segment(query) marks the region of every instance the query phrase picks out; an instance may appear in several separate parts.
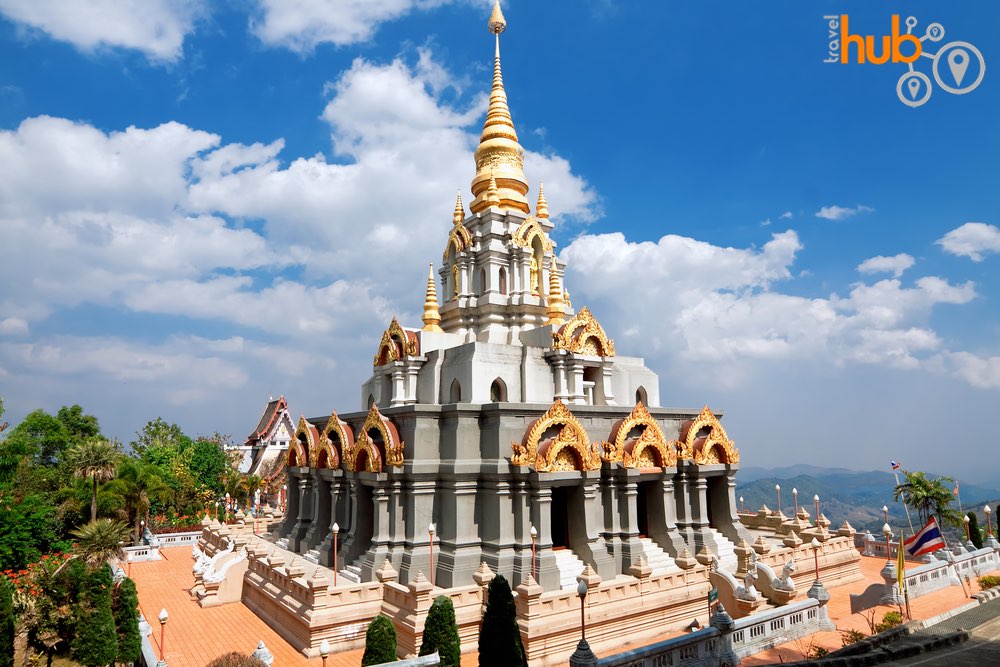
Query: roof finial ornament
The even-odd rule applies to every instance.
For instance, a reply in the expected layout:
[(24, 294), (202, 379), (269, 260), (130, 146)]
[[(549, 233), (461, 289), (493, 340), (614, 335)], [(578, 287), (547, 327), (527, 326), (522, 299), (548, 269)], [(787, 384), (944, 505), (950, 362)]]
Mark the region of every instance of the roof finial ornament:
[(453, 222), (455, 226), (462, 224), (465, 216), (464, 211), (460, 190), (458, 194), (453, 216)]
[(536, 217), (540, 219), (547, 219), (549, 216), (548, 206), (544, 194), (543, 183), (540, 182), (538, 199), (536, 207)]
[(548, 318), (545, 325), (552, 325), (561, 326), (565, 321), (565, 307), (554, 255), (553, 256), (549, 273), (549, 289), (547, 314)]
[(490, 179), (487, 194), (487, 200), (488, 206), (499, 206), (501, 201), (497, 184), (492, 171), (490, 173)]
[(497, 36), (506, 30), (507, 25), (500, 6), (499, 0), (496, 0), (488, 23), (488, 30)]
[(429, 270), (424, 307), (423, 321), (424, 325), (421, 331), (436, 332), (444, 332), (440, 326), (441, 318), (438, 307), (437, 295), (433, 272), (433, 265), (429, 265)]

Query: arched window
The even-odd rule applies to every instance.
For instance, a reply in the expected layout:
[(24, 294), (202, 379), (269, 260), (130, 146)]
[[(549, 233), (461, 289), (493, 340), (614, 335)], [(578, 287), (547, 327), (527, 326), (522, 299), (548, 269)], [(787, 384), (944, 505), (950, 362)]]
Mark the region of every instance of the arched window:
[(461, 402), (461, 387), (459, 382), (456, 378), (452, 383), (450, 389), (450, 403), (457, 403)]
[(484, 295), (487, 291), (487, 282), (486, 273), (485, 269), (480, 269), (479, 276), (479, 293)]
[(641, 386), (635, 391), (635, 396), (636, 404), (641, 403), (648, 407), (648, 402), (646, 390)]
[(370, 409), (375, 402), (374, 396), (370, 393), (367, 400), (367, 408)]
[(490, 401), (494, 403), (507, 402), (507, 393), (505, 384), (502, 379), (496, 378), (491, 385), (490, 390)]
[(499, 292), (502, 296), (507, 294), (507, 274), (505, 268), (500, 267), (499, 272)]

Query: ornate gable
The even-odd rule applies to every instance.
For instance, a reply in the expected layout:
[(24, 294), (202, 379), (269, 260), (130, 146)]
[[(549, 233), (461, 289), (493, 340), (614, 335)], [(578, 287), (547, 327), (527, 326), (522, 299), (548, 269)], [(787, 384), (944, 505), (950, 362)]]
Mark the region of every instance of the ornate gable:
[(712, 412), (706, 405), (696, 419), (686, 421), (681, 427), (679, 441), (676, 443), (681, 453), (681, 458), (693, 459), (695, 463), (699, 465), (720, 463), (733, 464), (739, 463), (740, 457), (739, 452), (733, 441), (729, 439), (724, 428)]
[[(344, 462), (348, 470), (355, 471), (359, 470), (363, 467), (367, 472), (383, 472), (383, 462), (394, 467), (401, 467), (404, 462), (404, 443), (400, 441), (397, 429), (389, 419), (381, 415), (376, 405), (372, 405), (366, 418), (349, 453), (345, 449)], [(381, 446), (372, 440), (368, 433), (373, 430), (377, 431), (381, 440)]]
[(553, 333), (553, 349), (564, 350), (580, 355), (611, 357), (615, 356), (614, 340), (608, 338), (600, 324), (587, 307), (583, 307), (578, 313), (558, 330)]
[(528, 216), (519, 226), (514, 232), (511, 237), (514, 244), (524, 248), (531, 249), (535, 238), (539, 238), (542, 245), (543, 252), (547, 253), (551, 253), (554, 247), (552, 242), (547, 235), (538, 222), (535, 216)]
[(384, 332), (377, 351), (373, 359), (373, 365), (381, 366), (408, 356), (419, 356), (419, 341), (417, 336), (414, 332), (406, 331), (399, 325), (398, 320), (394, 317), (389, 326)]
[[(615, 423), (612, 429), (609, 441), (602, 444), (602, 459), (608, 462), (620, 462), (627, 468), (673, 467), (677, 462), (677, 450), (668, 444), (662, 429), (641, 401), (627, 417)], [(641, 429), (637, 436), (628, 437), (637, 429)]]
[[(521, 443), (512, 443), (512, 464), (520, 466), (532, 466), (539, 472), (553, 472), (575, 470), (586, 471), (600, 468), (601, 462), (599, 450), (590, 445), (589, 438), (584, 428), (561, 400), (557, 400), (547, 412), (533, 422), (528, 428)], [(548, 430), (558, 426), (562, 427), (555, 435), (542, 439)]]
[(318, 439), (318, 431), (301, 415), (296, 431), (289, 444), (288, 452), (286, 460), (288, 467), (312, 467), (314, 462), (311, 457), (315, 455)]
[(340, 467), (342, 456), (341, 452), (351, 450), (354, 445), (353, 432), (348, 424), (340, 419), (334, 410), (320, 436), (318, 452), (314, 468), (321, 468), (336, 469)]
[(449, 235), (443, 254), (443, 259), (447, 260), (449, 255), (452, 251), (457, 255), (471, 246), (473, 241), (471, 234), (463, 224), (456, 224), (452, 229)]

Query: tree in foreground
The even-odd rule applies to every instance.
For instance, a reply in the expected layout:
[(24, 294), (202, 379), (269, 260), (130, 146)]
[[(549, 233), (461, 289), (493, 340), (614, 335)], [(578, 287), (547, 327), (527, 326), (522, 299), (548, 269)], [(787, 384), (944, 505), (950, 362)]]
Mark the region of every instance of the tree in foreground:
[(971, 511), (966, 514), (969, 519), (968, 527), (969, 531), (969, 539), (977, 550), (983, 548), (983, 535), (979, 526), (977, 516), (975, 512)]
[(122, 544), (129, 538), (129, 527), (123, 522), (103, 518), (91, 522), (75, 530), (71, 534), (78, 542), (75, 550), (80, 557), (91, 566), (100, 566), (112, 559), (124, 560), (125, 554)]
[(118, 654), (117, 661), (123, 663), (138, 662), (141, 655), (141, 637), (138, 627), (138, 602), (137, 593), (134, 581), (126, 577), (117, 588), (115, 592), (113, 604), (113, 613), (118, 639)]
[(6, 577), (0, 575), (0, 667), (13, 667), (14, 663), (13, 651), (15, 635), (15, 619), (13, 605), (13, 590)]
[(90, 480), (92, 484), (91, 503), (91, 522), (95, 521), (97, 517), (97, 493), (98, 483), (108, 481), (113, 478), (119, 456), (119, 451), (112, 442), (100, 437), (92, 437), (71, 447), (68, 452), (68, 459), (75, 475), (81, 478)]
[(128, 459), (120, 463), (116, 477), (106, 485), (105, 490), (119, 498), (126, 516), (133, 526), (134, 544), (140, 541), (140, 521), (150, 506), (151, 500), (167, 500), (173, 495), (173, 491), (160, 477), (156, 466)]
[(512, 591), (506, 579), (501, 575), (496, 575), (489, 584), (487, 605), (484, 614), (479, 637), (479, 667), (528, 667), (516, 619), (516, 611)]
[(362, 660), (362, 667), (397, 661), (396, 648), (397, 641), (396, 632), (391, 620), (383, 615), (378, 615), (369, 625), (366, 633), (365, 648)]
[(76, 635), (72, 643), (72, 651), (74, 659), (87, 667), (105, 667), (115, 660), (118, 653), (118, 643), (111, 602), (111, 570), (106, 566), (95, 570), (88, 575), (83, 587), (77, 609)]
[(917, 510), (922, 523), (926, 523), (932, 516), (936, 517), (942, 528), (949, 524), (958, 526), (961, 522), (960, 514), (950, 508), (955, 499), (952, 490), (955, 481), (949, 477), (941, 477), (934, 479), (929, 479), (924, 472), (905, 472), (905, 481), (894, 488), (893, 495), (894, 500), (902, 500), (911, 507)]
[(453, 603), (450, 597), (442, 595), (434, 599), (430, 609), (425, 624), (423, 638), (418, 655), (427, 655), (437, 652), (440, 658), (440, 664), (444, 667), (460, 667), (461, 646)]
[(242, 654), (238, 652), (231, 652), (215, 658), (206, 667), (267, 667), (264, 662), (255, 657)]

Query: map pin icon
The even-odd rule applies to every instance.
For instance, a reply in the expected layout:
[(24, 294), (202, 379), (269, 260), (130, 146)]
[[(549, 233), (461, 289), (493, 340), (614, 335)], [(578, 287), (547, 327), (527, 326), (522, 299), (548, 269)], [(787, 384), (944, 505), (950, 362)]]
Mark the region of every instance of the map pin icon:
[(920, 81), (915, 78), (911, 78), (907, 83), (911, 98), (915, 100), (920, 87)]
[(956, 82), (956, 86), (960, 86), (967, 70), (969, 62), (969, 53), (962, 49), (956, 48), (951, 51), (948, 56), (948, 62), (949, 68)]

